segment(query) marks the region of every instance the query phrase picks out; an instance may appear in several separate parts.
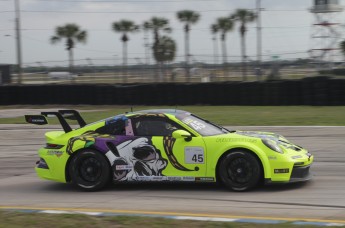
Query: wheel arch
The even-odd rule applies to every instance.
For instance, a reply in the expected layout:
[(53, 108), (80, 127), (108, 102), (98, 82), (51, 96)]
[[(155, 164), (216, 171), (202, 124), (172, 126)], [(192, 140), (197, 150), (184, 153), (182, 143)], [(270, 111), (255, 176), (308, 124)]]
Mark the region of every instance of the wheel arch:
[[(77, 150), (70, 155), (66, 163), (65, 170), (65, 176), (66, 182), (71, 182), (71, 179), (69, 171), (69, 166), (72, 160), (75, 156), (83, 151), (90, 150), (96, 151), (97, 152), (103, 156), (106, 160), (111, 170), (111, 165), (109, 160), (106, 155), (102, 153), (98, 150), (94, 148), (90, 147), (91, 148), (82, 148)], [(112, 180), (113, 176), (113, 172), (110, 172), (110, 180)]]
[(219, 180), (219, 166), (222, 159), (229, 154), (238, 151), (243, 151), (247, 152), (251, 154), (256, 158), (260, 165), (262, 172), (262, 177), (260, 177), (264, 179), (266, 178), (270, 178), (270, 167), (268, 159), (264, 157), (260, 154), (250, 149), (243, 147), (234, 147), (236, 148), (232, 148), (226, 151), (221, 155), (217, 161), (215, 171), (216, 180)]

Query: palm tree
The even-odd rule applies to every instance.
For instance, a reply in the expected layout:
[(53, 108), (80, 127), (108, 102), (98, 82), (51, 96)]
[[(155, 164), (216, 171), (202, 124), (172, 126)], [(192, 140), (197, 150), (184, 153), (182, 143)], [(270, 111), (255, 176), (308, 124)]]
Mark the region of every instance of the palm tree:
[[(162, 69), (164, 65), (164, 63), (173, 61), (175, 57), (176, 51), (176, 44), (174, 40), (167, 36), (161, 36), (157, 45), (154, 45), (154, 57), (159, 64), (160, 66), (160, 75), (162, 75)], [(160, 81), (163, 77), (163, 82), (165, 79), (165, 77), (160, 76)]]
[[(161, 65), (159, 59), (157, 59), (157, 56), (159, 56), (159, 51), (160, 41), (161, 39), (160, 32), (171, 32), (172, 29), (170, 28), (168, 19), (157, 17), (153, 17), (148, 21), (144, 22), (145, 26), (146, 29), (149, 30), (153, 31), (154, 42), (152, 47), (153, 53), (153, 55), (156, 61), (158, 66), (157, 67)], [(156, 81), (158, 77), (158, 76), (157, 72), (156, 75)]]
[(71, 74), (73, 71), (73, 49), (74, 47), (77, 42), (86, 43), (87, 33), (86, 31), (82, 31), (78, 25), (74, 24), (67, 24), (63, 26), (58, 26), (55, 30), (55, 35), (50, 38), (51, 43), (54, 44), (61, 41), (62, 39), (66, 39), (66, 49), (69, 53), (69, 70)]
[(232, 19), (237, 21), (240, 22), (239, 33), (240, 31), (241, 39), (241, 44), (242, 64), (242, 70), (243, 80), (246, 80), (247, 75), (246, 57), (246, 48), (245, 37), (247, 30), (247, 23), (255, 21), (257, 17), (256, 14), (251, 11), (244, 9), (238, 9), (234, 14), (230, 16)]
[(189, 10), (184, 10), (177, 12), (177, 17), (181, 23), (182, 22), (186, 24), (184, 25), (185, 37), (185, 54), (186, 68), (186, 72), (187, 80), (190, 81), (189, 62), (190, 53), (189, 50), (189, 38), (190, 26), (193, 24), (197, 23), (200, 17), (200, 14), (196, 12)]
[(146, 20), (145, 25), (148, 30), (152, 30), (153, 31), (154, 39), (154, 43), (157, 43), (159, 40), (161, 31), (165, 32), (169, 32), (168, 33), (172, 31), (171, 26), (170, 28), (168, 19), (158, 17), (154, 17), (147, 21)]
[(121, 41), (123, 42), (123, 65), (125, 69), (125, 75), (124, 80), (126, 83), (127, 79), (127, 43), (129, 40), (128, 33), (132, 33), (137, 31), (139, 28), (140, 27), (133, 22), (128, 20), (122, 20), (118, 22), (113, 22), (112, 27), (114, 32), (118, 32), (122, 33)]
[(220, 32), (222, 44), (223, 61), (224, 71), (224, 75), (226, 75), (227, 69), (227, 58), (226, 37), (227, 33), (233, 30), (234, 23), (232, 22), (234, 21), (227, 17), (220, 17), (219, 19), (218, 17), (216, 24), (215, 23), (215, 28), (217, 28), (217, 32)]
[(165, 62), (173, 61), (175, 57), (176, 51), (176, 44), (174, 40), (167, 36), (161, 36), (160, 39), (159, 43), (155, 48), (157, 49), (154, 53), (155, 58), (157, 61), (162, 63)]
[(214, 42), (213, 46), (214, 52), (214, 64), (217, 64), (218, 62), (218, 40), (217, 35), (219, 31), (218, 25), (216, 24), (212, 24), (210, 30), (211, 28), (211, 33), (213, 34), (213, 38), (212, 39)]
[(148, 32), (151, 28), (151, 26), (149, 22), (145, 21), (141, 26), (141, 27), (144, 32), (144, 41), (145, 53), (146, 65), (149, 65), (150, 63), (149, 48), (150, 46), (148, 36)]

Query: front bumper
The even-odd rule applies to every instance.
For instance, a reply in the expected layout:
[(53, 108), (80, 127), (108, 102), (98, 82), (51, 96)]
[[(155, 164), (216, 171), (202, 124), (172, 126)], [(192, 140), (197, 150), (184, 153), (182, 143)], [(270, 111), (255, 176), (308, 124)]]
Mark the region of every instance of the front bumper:
[(274, 180), (274, 181), (270, 178), (266, 178), (265, 180), (265, 184), (276, 184), (283, 183), (281, 184), (287, 183), (291, 183), (304, 182), (312, 179), (313, 176), (310, 170), (311, 165), (307, 165), (309, 166), (302, 166), (304, 167), (298, 166), (294, 166), (291, 173), (290, 179), (286, 181), (280, 181)]
[(309, 180), (312, 178), (312, 173), (311, 175), (310, 168), (312, 166), (308, 165), (310, 166), (300, 167), (294, 167), (291, 174), (290, 181), (288, 182), (301, 182)]

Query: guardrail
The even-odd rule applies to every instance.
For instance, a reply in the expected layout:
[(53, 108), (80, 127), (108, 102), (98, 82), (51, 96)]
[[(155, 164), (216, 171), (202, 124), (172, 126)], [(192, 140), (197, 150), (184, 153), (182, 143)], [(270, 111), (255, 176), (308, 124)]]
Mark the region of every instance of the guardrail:
[(0, 86), (0, 105), (4, 105), (29, 104), (33, 105), (48, 104), (65, 104), (118, 105), (316, 105), (320, 106), (339, 105), (345, 105), (345, 79), (333, 79), (326, 77), (315, 77), (299, 80), (291, 80), (256, 82), (233, 82), (211, 83), (167, 83), (145, 84), (92, 85), (88, 84), (64, 85), (16, 85)]

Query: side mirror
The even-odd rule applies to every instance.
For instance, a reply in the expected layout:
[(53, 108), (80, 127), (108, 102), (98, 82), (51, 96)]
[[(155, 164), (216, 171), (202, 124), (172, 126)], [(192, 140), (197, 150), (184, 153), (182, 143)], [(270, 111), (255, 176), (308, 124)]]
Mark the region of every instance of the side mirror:
[(176, 139), (184, 138), (186, 142), (187, 141), (188, 142), (192, 140), (192, 135), (188, 132), (184, 130), (177, 130), (172, 133), (172, 137)]

